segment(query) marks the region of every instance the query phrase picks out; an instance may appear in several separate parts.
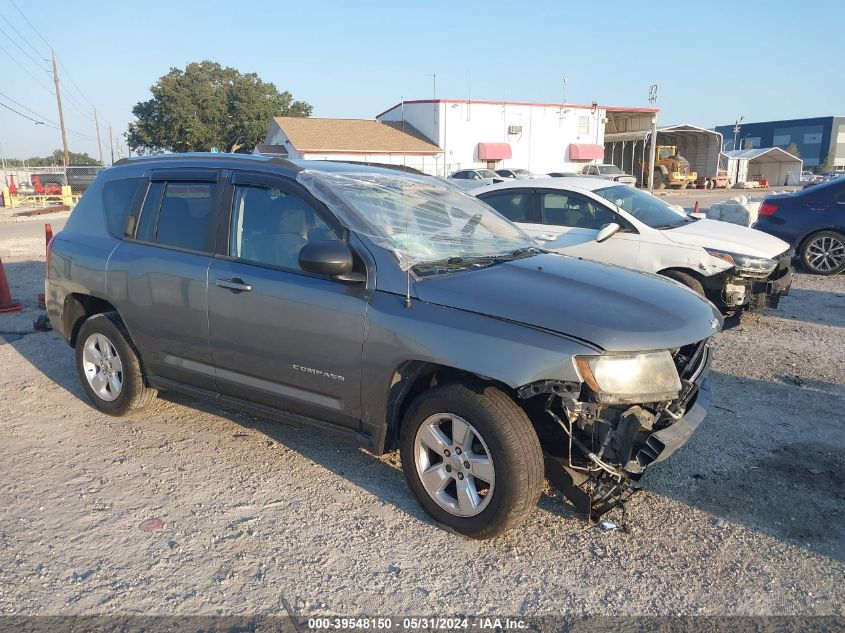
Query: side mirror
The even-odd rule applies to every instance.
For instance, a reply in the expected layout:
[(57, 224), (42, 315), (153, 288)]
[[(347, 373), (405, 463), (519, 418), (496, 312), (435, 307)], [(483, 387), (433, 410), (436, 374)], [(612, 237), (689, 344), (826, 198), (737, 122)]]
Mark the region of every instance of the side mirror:
[(350, 247), (345, 242), (334, 241), (322, 241), (310, 242), (301, 249), (298, 258), (299, 264), (303, 271), (323, 275), (341, 278), (352, 273), (354, 262)]
[(615, 223), (608, 223), (602, 227), (598, 232), (595, 238), (596, 242), (600, 243), (605, 241), (611, 237), (618, 232), (621, 228), (619, 224)]

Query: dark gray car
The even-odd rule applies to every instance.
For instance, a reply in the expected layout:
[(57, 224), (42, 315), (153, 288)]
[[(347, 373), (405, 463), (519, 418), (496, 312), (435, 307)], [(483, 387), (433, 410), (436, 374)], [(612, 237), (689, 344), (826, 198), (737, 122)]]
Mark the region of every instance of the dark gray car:
[(149, 402), (157, 390), (175, 390), (344, 438), (379, 454), (398, 447), (413, 494), (435, 521), (474, 538), (487, 538), (514, 526), (536, 503), (546, 476), (592, 519), (626, 501), (645, 468), (681, 447), (702, 420), (709, 403), (707, 339), (720, 327), (721, 317), (712, 305), (678, 284), (651, 275), (542, 252), (527, 235), (488, 206), (438, 179), (368, 166), (249, 156), (178, 155), (124, 160), (98, 176), (51, 245), (46, 286), (47, 307), (53, 325), (75, 349), (79, 378), (94, 407), (111, 415), (123, 415)]

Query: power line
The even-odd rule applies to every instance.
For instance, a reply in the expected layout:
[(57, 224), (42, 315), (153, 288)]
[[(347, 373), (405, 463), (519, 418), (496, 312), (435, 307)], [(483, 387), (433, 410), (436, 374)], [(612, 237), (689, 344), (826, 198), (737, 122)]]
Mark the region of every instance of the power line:
[(0, 91), (0, 96), (20, 107), (43, 120), (52, 124), (55, 125), (57, 124), (54, 122), (17, 101)]
[(18, 7), (14, 0), (10, 0), (10, 2), (31, 28), (47, 46), (51, 50), (53, 48), (42, 34), (36, 28), (28, 18), (24, 12)]
[(77, 84), (67, 69), (62, 62), (60, 57), (58, 58), (58, 62), (60, 66), (63, 70), (66, 76), (74, 87), (78, 93), (92, 108), (96, 107), (86, 95), (82, 91)]
[(12, 60), (16, 62), (18, 66), (18, 70), (22, 71), (31, 77), (37, 84), (51, 94), (55, 93), (40, 80), (28, 69), (20, 64), (16, 57), (12, 54), (6, 49), (0, 45), (0, 50), (6, 53)]
[(11, 37), (9, 35), (1, 26), (0, 29), (0, 33), (3, 33), (6, 37), (7, 40), (13, 44), (29, 59), (37, 66), (40, 67), (40, 62), (36, 59), (30, 54)]
[(3, 19), (9, 26), (18, 36), (21, 40), (29, 46), (31, 50), (33, 50), (37, 56), (42, 57), (41, 53), (35, 48), (29, 40), (25, 38), (5, 15), (0, 15)]
[[(36, 116), (41, 120), (36, 119), (24, 114), (0, 101), (1, 106), (37, 124), (43, 125), (55, 129), (60, 129), (58, 125), (53, 121), (43, 116), (4, 94), (0, 93), (2, 97)], [(72, 134), (78, 137), (90, 140), (97, 140), (94, 136), (88, 135), (66, 127), (67, 132)]]
[(0, 106), (1, 106), (24, 118), (29, 120), (37, 124), (45, 125), (44, 121), (39, 121), (28, 116), (1, 102), (0, 101)]

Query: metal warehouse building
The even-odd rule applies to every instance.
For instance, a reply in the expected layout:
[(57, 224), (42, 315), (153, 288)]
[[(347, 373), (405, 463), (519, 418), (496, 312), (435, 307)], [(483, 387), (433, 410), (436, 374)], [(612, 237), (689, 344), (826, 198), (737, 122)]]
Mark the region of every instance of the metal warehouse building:
[(828, 116), (824, 117), (738, 124), (739, 130), (735, 133), (733, 124), (718, 126), (714, 129), (724, 136), (725, 142), (724, 146), (727, 151), (744, 150), (773, 147), (787, 148), (792, 144), (796, 145), (805, 167), (815, 167), (823, 164), (831, 152), (835, 168), (845, 168), (845, 117)]

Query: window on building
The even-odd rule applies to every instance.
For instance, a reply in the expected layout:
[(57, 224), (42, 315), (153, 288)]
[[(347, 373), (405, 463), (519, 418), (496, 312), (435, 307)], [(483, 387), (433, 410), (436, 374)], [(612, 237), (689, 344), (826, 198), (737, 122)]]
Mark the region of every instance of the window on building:
[(334, 230), (305, 202), (298, 197), (273, 188), (250, 186), (238, 186), (235, 191), (230, 243), (230, 256), (256, 263), (292, 269), (299, 269), (299, 253), (309, 241), (325, 241), (340, 240)]
[(609, 210), (594, 203), (581, 195), (568, 193), (547, 193), (542, 195), (542, 211), (544, 224), (597, 230), (609, 223), (616, 221), (616, 216)]
[(804, 135), (804, 144), (820, 144), (822, 140), (822, 133), (809, 133)]
[(586, 135), (590, 133), (590, 116), (578, 116), (578, 135)]
[(757, 148), (761, 147), (761, 137), (751, 137), (751, 136), (743, 139), (740, 147), (743, 149), (750, 149)]
[(791, 142), (791, 136), (788, 134), (782, 134), (780, 135), (775, 135), (773, 138), (773, 146), (788, 146)]
[(509, 220), (513, 222), (531, 222), (532, 193), (524, 192), (507, 192), (483, 197), (483, 201), (491, 206)]

